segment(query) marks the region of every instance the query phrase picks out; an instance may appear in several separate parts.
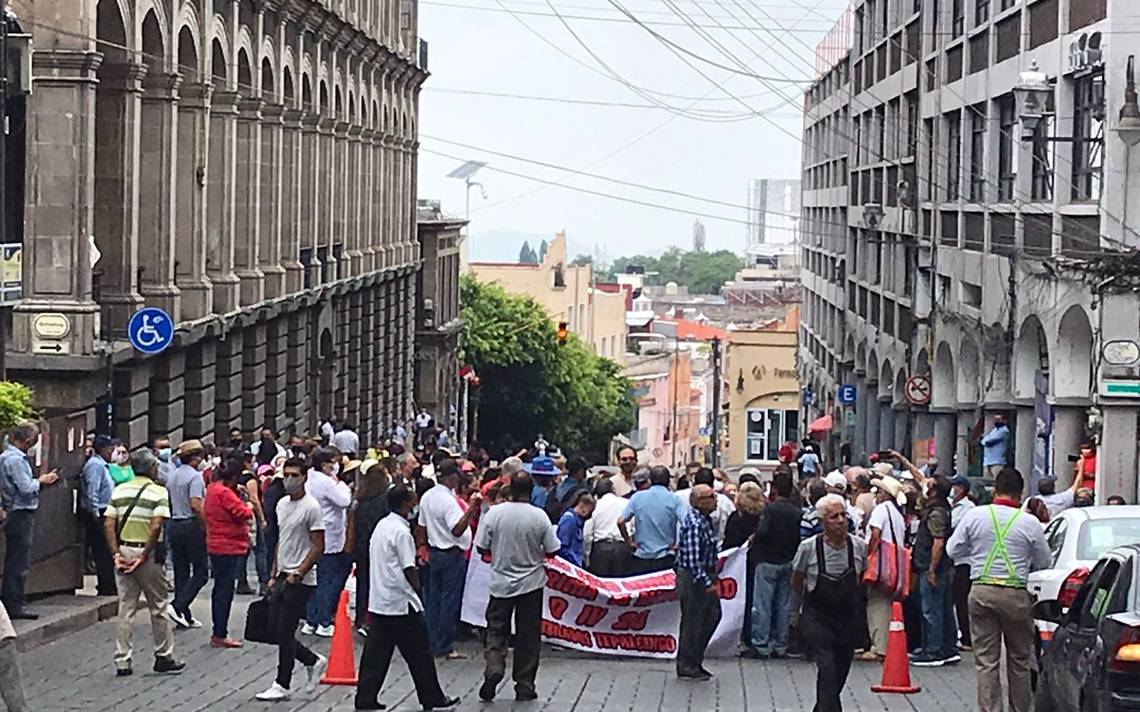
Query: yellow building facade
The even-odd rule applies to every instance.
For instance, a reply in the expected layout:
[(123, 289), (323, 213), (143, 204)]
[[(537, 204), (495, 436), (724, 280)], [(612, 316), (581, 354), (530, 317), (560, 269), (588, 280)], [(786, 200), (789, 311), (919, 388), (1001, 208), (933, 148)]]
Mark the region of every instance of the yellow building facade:
[(769, 467), (777, 464), (777, 453), (781, 443), (800, 440), (799, 413), (800, 390), (796, 372), (797, 333), (793, 330), (763, 330), (729, 329), (725, 356), (724, 379), (727, 391), (725, 421), (723, 431), (726, 440), (724, 465), (746, 465)]
[(489, 262), (470, 262), (468, 268), (480, 281), (496, 283), (512, 293), (531, 297), (542, 306), (553, 322), (565, 321), (569, 329), (585, 343), (590, 344), (598, 355), (622, 362), (625, 354), (627, 330), (625, 317), (626, 309), (626, 297), (624, 293), (606, 293), (592, 288), (594, 277), (591, 265), (571, 266), (567, 258), (565, 233), (559, 232), (549, 244), (547, 252), (540, 264)]

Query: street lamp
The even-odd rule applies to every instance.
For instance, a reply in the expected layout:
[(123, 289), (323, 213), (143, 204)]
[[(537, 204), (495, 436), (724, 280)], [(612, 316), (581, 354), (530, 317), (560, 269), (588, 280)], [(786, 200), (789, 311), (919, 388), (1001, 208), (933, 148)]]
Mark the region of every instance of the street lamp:
[(487, 197), (483, 184), (472, 179), (477, 172), (488, 165), (486, 162), (469, 160), (456, 169), (449, 173), (446, 177), (464, 180), (466, 188), (466, 199), (465, 220), (469, 222), (470, 206), (470, 194), (472, 187), (478, 186), (484, 199)]
[(1134, 68), (1135, 60), (1134, 55), (1129, 55), (1127, 63), (1126, 76), (1126, 85), (1124, 103), (1120, 111), (1118, 123), (1115, 130), (1120, 138), (1127, 146), (1132, 147), (1140, 143), (1140, 107), (1138, 107), (1138, 98), (1135, 81), (1135, 72)]
[(1053, 89), (1048, 77), (1044, 72), (1039, 71), (1036, 60), (1032, 60), (1030, 69), (1020, 73), (1018, 83), (1013, 89), (1019, 112), (1022, 129), (1021, 140), (1025, 142), (1032, 141), (1038, 127), (1046, 114), (1047, 100)]

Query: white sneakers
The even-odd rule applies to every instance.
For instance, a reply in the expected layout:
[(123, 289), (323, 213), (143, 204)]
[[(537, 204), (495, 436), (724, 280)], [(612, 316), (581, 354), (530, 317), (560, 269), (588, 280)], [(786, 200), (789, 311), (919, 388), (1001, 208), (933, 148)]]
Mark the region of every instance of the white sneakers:
[(275, 681), (268, 689), (255, 695), (255, 699), (262, 701), (269, 701), (271, 702), (289, 700), (290, 696), (290, 691), (279, 684)]
[(302, 626), (300, 631), (302, 635), (313, 635), (317, 629), (309, 623), (305, 621)]
[(306, 692), (314, 692), (327, 662), (327, 657), (317, 654), (317, 660), (312, 666), (304, 666), (306, 674), (306, 683), (305, 688)]
[(187, 629), (191, 627), (189, 620), (174, 609), (173, 605), (168, 605), (166, 612), (167, 617), (180, 628)]
[(320, 637), (329, 638), (333, 637), (334, 631), (334, 627), (331, 625), (321, 625), (316, 628), (315, 634)]

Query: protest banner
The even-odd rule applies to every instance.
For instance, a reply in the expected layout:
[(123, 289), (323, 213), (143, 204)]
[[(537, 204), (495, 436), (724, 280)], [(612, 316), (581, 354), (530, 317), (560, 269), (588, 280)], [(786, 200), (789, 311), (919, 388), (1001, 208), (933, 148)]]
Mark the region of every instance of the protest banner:
[[(602, 654), (671, 659), (675, 657), (680, 620), (680, 609), (675, 590), (675, 574), (672, 570), (626, 578), (600, 578), (557, 557), (546, 561), (547, 582), (544, 594), (542, 633), (545, 642), (577, 650)], [(746, 549), (736, 548), (721, 554), (718, 561), (722, 619), (706, 651), (709, 657), (723, 657), (736, 655), (744, 619), (745, 605)], [(460, 620), (475, 626), (485, 627), (485, 613), (489, 595), (490, 565), (477, 556), (472, 556), (468, 568)]]

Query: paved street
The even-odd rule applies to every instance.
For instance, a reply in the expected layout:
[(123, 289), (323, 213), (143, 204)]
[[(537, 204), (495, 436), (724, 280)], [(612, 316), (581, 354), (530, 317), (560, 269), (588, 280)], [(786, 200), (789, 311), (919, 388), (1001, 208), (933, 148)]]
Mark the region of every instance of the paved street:
[[(322, 686), (312, 697), (301, 690), (291, 702), (272, 705), (255, 701), (252, 696), (269, 685), (275, 670), (276, 648), (253, 644), (236, 651), (209, 649), (207, 629), (177, 633), (177, 655), (189, 661), (188, 671), (178, 677), (152, 675), (149, 626), (136, 624), (136, 673), (132, 678), (116, 679), (113, 667), (113, 621), (101, 623), (24, 654), (22, 661), (31, 708), (43, 712), (67, 710), (130, 712), (134, 711), (261, 710), (351, 711), (352, 688)], [(473, 659), (440, 663), (439, 672), (445, 690), (464, 699), (458, 710), (548, 710), (555, 712), (607, 710), (693, 712), (760, 710), (778, 712), (810, 711), (815, 667), (801, 661), (763, 662), (733, 659), (711, 660), (708, 666), (717, 676), (711, 683), (683, 683), (675, 679), (669, 662), (594, 658), (547, 648), (539, 675), (540, 703), (514, 703), (512, 688), (502, 687), (503, 697), (491, 706), (479, 702), (476, 693), (482, 670), (481, 658), (474, 643), (464, 644)], [(878, 665), (855, 663), (844, 702), (845, 710), (887, 712), (918, 710), (925, 712), (965, 712), (973, 709), (974, 677), (969, 656), (958, 666), (936, 670), (911, 670), (923, 692), (913, 696), (878, 696), (868, 691), (881, 672)], [(397, 658), (381, 701), (397, 711), (419, 709), (405, 666)], [(236, 598), (231, 627), (240, 636), (248, 596)], [(208, 621), (208, 601), (204, 591), (194, 610), (199, 620)], [(299, 670), (293, 687), (300, 691), (303, 677)], [(311, 638), (322, 649), (327, 648), (327, 641)]]

